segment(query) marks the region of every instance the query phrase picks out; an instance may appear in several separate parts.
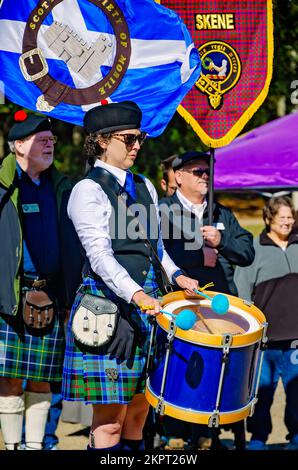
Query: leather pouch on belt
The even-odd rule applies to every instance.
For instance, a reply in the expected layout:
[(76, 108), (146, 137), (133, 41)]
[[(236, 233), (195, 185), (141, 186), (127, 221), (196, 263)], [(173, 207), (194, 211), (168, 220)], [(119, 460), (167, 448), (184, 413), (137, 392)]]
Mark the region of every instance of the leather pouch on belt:
[(25, 324), (32, 328), (39, 329), (45, 328), (51, 324), (54, 318), (54, 306), (53, 302), (49, 297), (45, 291), (41, 290), (30, 290), (25, 292), (24, 296), (23, 307), (23, 317)]

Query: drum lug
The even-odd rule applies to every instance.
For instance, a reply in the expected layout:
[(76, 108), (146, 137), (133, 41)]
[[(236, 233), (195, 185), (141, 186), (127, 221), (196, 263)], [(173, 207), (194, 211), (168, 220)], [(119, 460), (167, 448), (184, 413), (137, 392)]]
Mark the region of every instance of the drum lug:
[(227, 333), (228, 334), (223, 334), (222, 337), (223, 353), (224, 355), (229, 354), (229, 350), (231, 345), (232, 345), (233, 337), (232, 335)]
[(157, 414), (161, 415), (162, 417), (164, 414), (165, 405), (164, 403), (164, 399), (163, 397), (159, 397), (158, 402), (158, 403), (155, 410)]
[(264, 322), (263, 324), (262, 322), (263, 327), (263, 331), (261, 343), (261, 350), (265, 350), (267, 347), (268, 338), (267, 336), (268, 322)]
[(177, 328), (176, 329), (176, 325), (175, 321), (172, 320), (170, 323), (169, 332), (167, 336), (168, 344), (170, 345), (173, 341), (175, 337), (175, 333)]
[(251, 405), (250, 412), (249, 416), (252, 417), (254, 413), (256, 403), (258, 402), (258, 398), (257, 397), (253, 397), (255, 398), (253, 399)]
[(215, 427), (219, 427), (219, 413), (218, 411), (214, 411), (212, 415), (210, 417), (208, 421), (208, 427), (212, 428)]

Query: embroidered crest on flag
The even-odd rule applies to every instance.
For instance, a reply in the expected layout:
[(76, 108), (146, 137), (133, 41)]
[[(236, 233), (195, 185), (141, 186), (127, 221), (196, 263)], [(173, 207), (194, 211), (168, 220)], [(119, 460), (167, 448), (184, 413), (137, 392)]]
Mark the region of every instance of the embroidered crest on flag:
[(200, 77), (196, 84), (197, 88), (208, 97), (209, 106), (214, 110), (219, 109), (223, 103), (223, 95), (233, 88), (237, 83), (241, 74), (241, 61), (236, 51), (228, 44), (221, 41), (211, 41), (199, 47), (199, 51), (202, 64), (202, 72)]
[(244, 2), (240, 0), (227, 1), (215, 0), (155, 0), (173, 10), (182, 18), (189, 30), (200, 55), (202, 63), (202, 73), (196, 84), (185, 97), (178, 109), (180, 113), (207, 146), (215, 148), (229, 144), (239, 133), (261, 105), (267, 96), (272, 75), (273, 61), (273, 27), (272, 0), (248, 0)]
[(51, 3), (40, 0), (35, 9), (31, 12), (24, 31), (22, 54), (19, 59), (20, 68), (25, 79), (36, 84), (42, 93), (36, 100), (36, 110), (50, 112), (62, 101), (67, 104), (74, 104), (86, 105), (98, 102), (109, 97), (114, 90), (118, 87), (128, 67), (131, 53), (130, 38), (128, 27), (122, 12), (114, 1), (102, 2), (89, 0), (102, 10), (110, 22), (115, 33), (116, 49), (114, 61), (111, 57), (113, 53), (113, 44), (110, 38), (104, 34), (99, 34), (95, 42), (89, 43), (84, 40), (80, 33), (67, 24), (54, 21), (42, 36), (50, 51), (67, 65), (71, 71), (87, 82), (92, 81), (97, 72), (99, 67), (103, 65), (105, 61), (112, 60), (112, 66), (108, 75), (91, 86), (83, 88), (73, 88), (53, 78), (49, 72), (47, 61), (42, 50), (37, 45), (37, 37), (44, 20), (62, 0), (51, 0)]
[(159, 135), (167, 125), (185, 95), (199, 78), (201, 69), (200, 56), (185, 25), (177, 14), (151, 0), (17, 0), (4, 0), (0, 5), (0, 78), (4, 83), (7, 98), (24, 107), (76, 124), (82, 125), (85, 112), (98, 104), (128, 100), (135, 101), (143, 111), (142, 129), (152, 136)]

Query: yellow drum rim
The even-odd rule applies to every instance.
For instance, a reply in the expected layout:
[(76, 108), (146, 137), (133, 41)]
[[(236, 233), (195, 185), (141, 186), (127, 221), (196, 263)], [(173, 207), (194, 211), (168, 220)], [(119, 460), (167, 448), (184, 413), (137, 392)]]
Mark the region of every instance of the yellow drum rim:
[[(262, 338), (264, 326), (263, 325), (266, 321), (264, 314), (255, 305), (246, 303), (243, 299), (230, 295), (225, 294), (228, 298), (231, 306), (240, 308), (254, 317), (258, 322), (260, 327), (259, 330), (249, 333), (245, 333), (241, 335), (234, 335), (230, 348), (241, 347), (256, 343), (258, 341)], [(222, 335), (213, 335), (193, 330), (183, 330), (178, 327), (175, 333), (175, 337), (192, 343), (213, 346), (222, 346)], [(161, 302), (162, 307), (166, 310), (166, 306), (170, 303), (179, 300), (204, 300), (204, 297), (198, 295), (190, 296), (183, 291), (177, 291), (165, 295)], [(165, 314), (161, 314), (156, 317), (158, 323), (162, 329), (169, 331), (171, 321)], [(212, 291), (204, 291), (208, 296), (213, 297), (218, 294), (218, 292)]]
[[(201, 412), (175, 406), (165, 401), (164, 402), (164, 414), (166, 415), (180, 420), (198, 424), (204, 424), (208, 425), (209, 420), (213, 413), (209, 412)], [(249, 416), (251, 410), (252, 400), (249, 404), (239, 410), (228, 412), (219, 412), (219, 425), (229, 424), (240, 421), (244, 419)], [(145, 396), (150, 405), (155, 408), (158, 404), (158, 397), (149, 389), (147, 384), (145, 392)]]

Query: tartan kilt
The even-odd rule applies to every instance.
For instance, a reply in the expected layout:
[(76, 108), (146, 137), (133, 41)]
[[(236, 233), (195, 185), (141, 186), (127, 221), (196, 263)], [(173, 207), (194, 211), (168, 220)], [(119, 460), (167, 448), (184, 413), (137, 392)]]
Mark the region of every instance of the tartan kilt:
[(65, 346), (64, 322), (64, 318), (56, 312), (53, 323), (43, 331), (33, 332), (32, 328), (27, 328), (22, 317), (22, 312), (18, 312), (17, 316), (11, 316), (0, 314), (0, 377), (27, 379), (39, 382), (50, 382), (62, 380), (62, 370)]
[[(62, 399), (69, 401), (83, 401), (87, 404), (128, 404), (136, 394), (144, 393), (145, 383), (145, 368), (151, 329), (150, 316), (135, 308), (131, 314), (132, 321), (137, 325), (142, 338), (142, 346), (136, 345), (133, 356), (127, 360), (112, 359), (108, 353), (88, 352), (75, 341), (71, 330), (72, 320), (81, 299), (86, 292), (95, 295), (106, 295), (105, 285), (87, 276), (79, 289), (72, 308), (68, 328), (63, 372)], [(160, 293), (152, 266), (143, 285), (144, 291), (153, 297), (158, 297)], [(107, 373), (107, 369), (114, 369), (114, 379)]]

